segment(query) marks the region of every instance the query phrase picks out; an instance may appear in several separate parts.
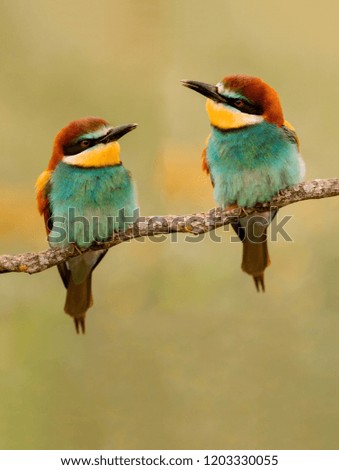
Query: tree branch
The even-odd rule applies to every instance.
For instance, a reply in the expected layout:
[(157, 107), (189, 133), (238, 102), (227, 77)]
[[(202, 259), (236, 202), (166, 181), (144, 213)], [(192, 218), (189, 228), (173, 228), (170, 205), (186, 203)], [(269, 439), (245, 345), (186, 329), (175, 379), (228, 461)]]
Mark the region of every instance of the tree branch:
[(296, 202), (313, 199), (318, 199), (339, 196), (339, 179), (318, 179), (313, 181), (304, 182), (279, 192), (269, 203), (257, 204), (254, 208), (243, 210), (240, 214), (239, 209), (227, 210), (213, 209), (208, 212), (178, 216), (174, 215), (139, 217), (132, 226), (123, 232), (115, 232), (113, 237), (107, 242), (97, 242), (89, 248), (80, 250), (73, 245), (65, 249), (55, 248), (36, 253), (26, 253), (15, 255), (0, 255), (0, 273), (17, 272), (25, 272), (31, 274), (41, 272), (79, 254), (79, 250), (84, 253), (92, 250), (107, 249), (134, 238), (149, 237), (159, 234), (167, 234), (176, 232), (198, 234), (202, 234), (228, 224), (237, 218), (257, 212), (261, 212), (276, 208), (281, 208)]

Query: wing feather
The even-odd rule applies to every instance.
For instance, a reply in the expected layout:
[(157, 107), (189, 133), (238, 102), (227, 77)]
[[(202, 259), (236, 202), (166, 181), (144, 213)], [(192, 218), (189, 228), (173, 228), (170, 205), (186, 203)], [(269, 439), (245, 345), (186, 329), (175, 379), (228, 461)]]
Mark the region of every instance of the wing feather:
[(51, 230), (51, 224), (50, 220), (51, 216), (51, 210), (49, 202), (49, 194), (51, 187), (51, 182), (52, 170), (45, 170), (38, 178), (36, 184), (36, 196), (39, 213), (44, 216), (45, 226), (48, 235)]
[(297, 135), (294, 128), (288, 121), (284, 121), (282, 128), (288, 140), (289, 140), (297, 145), (298, 151), (300, 151), (300, 143)]

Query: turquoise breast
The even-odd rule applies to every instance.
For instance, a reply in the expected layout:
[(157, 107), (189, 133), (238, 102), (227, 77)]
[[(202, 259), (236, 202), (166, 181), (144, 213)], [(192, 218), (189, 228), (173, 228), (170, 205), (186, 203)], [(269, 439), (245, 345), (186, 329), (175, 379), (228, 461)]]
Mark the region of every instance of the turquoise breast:
[(49, 198), (53, 220), (53, 229), (49, 236), (49, 242), (51, 246), (65, 246), (70, 243), (75, 243), (80, 247), (88, 247), (95, 241), (102, 241), (112, 236), (114, 230), (123, 229), (137, 217), (137, 204), (135, 190), (130, 174), (122, 165), (94, 168), (85, 168), (73, 166), (61, 162), (56, 168), (52, 176)]
[(303, 177), (301, 169), (301, 160), (296, 143), (290, 140), (282, 128), (264, 121), (262, 123), (238, 129), (223, 131), (213, 127), (207, 148), (207, 160), (214, 185), (214, 193), (215, 199), (220, 206), (225, 207), (231, 204), (235, 203), (242, 207), (253, 207), (256, 203), (269, 201), (280, 190), (301, 181)]

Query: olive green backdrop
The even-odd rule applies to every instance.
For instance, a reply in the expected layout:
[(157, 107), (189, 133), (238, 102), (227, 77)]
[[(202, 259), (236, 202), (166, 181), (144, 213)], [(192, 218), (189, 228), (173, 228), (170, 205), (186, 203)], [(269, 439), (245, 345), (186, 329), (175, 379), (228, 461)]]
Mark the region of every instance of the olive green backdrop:
[[(230, 233), (218, 229), (223, 243), (216, 243), (208, 236), (198, 243), (189, 243), (181, 234), (176, 241), (135, 241), (113, 248), (94, 274), (94, 307), (89, 311), (86, 337), (77, 337), (70, 319), (63, 313), (64, 289), (55, 268), (36, 275), (8, 274), (1, 276), (0, 353), (0, 448), (5, 449), (194, 449), (241, 448), (338, 449), (339, 435), (339, 295), (338, 198), (296, 204), (280, 211), (293, 216), (287, 227), (293, 242), (270, 243), (272, 265), (266, 275), (267, 293), (258, 295), (251, 279), (240, 271), (241, 245), (230, 242)], [(117, 124), (139, 122), (139, 128), (121, 141), (122, 159), (137, 181), (142, 214), (187, 213), (209, 209), (214, 205), (210, 183), (200, 170), (200, 154), (209, 131), (203, 98), (179, 85), (182, 77), (215, 83), (226, 74), (245, 73), (260, 76), (279, 91), (286, 117), (297, 127), (309, 179), (339, 176), (338, 132), (339, 64), (338, 2), (325, 0), (317, 5), (306, 1), (150, 0), (0, 0), (0, 101), (1, 183), (0, 218), (1, 254), (46, 249), (43, 222), (35, 208), (34, 182), (49, 160), (54, 135), (71, 120), (93, 114)]]

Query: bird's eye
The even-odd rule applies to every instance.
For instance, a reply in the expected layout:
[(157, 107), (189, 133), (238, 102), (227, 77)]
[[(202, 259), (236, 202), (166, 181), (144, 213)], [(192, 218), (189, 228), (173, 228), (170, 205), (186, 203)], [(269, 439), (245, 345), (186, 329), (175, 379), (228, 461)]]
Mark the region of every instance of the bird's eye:
[(90, 146), (90, 141), (88, 140), (82, 140), (80, 143), (80, 145), (82, 148), (86, 148)]
[(234, 104), (235, 106), (240, 108), (244, 105), (244, 101), (240, 99), (236, 99), (234, 102)]

